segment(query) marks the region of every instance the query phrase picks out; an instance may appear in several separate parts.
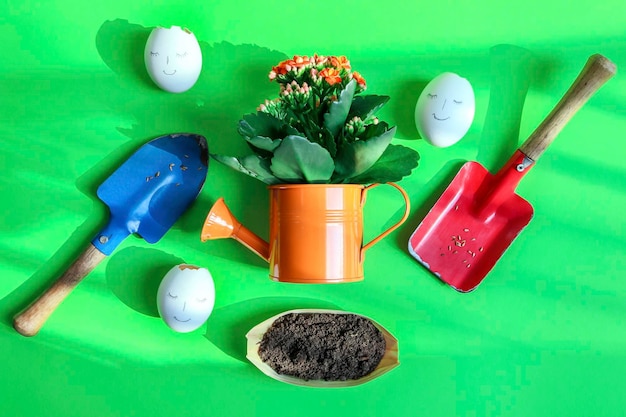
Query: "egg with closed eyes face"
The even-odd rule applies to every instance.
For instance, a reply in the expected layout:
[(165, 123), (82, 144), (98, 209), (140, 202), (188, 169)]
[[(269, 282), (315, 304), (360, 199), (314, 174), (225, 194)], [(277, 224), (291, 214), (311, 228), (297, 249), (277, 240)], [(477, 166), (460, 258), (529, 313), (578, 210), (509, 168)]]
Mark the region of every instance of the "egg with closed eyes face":
[(157, 305), (160, 316), (169, 327), (175, 331), (185, 333), (198, 329), (209, 317), (214, 307), (215, 295), (214, 283), (210, 272), (205, 268), (187, 264), (181, 264), (170, 269), (161, 282), (157, 294)]
[(144, 54), (145, 65), (148, 73), (156, 85), (168, 92), (179, 93), (189, 90), (198, 80), (202, 67), (202, 55), (200, 46), (194, 34), (190, 30), (173, 25), (170, 29), (159, 27), (152, 30), (146, 43)]
[(415, 121), (417, 129), (423, 139), (432, 145), (438, 147), (448, 147), (459, 141), (468, 131), (473, 121), (475, 110), (475, 99), (472, 87), (468, 80), (450, 72), (445, 72), (436, 77), (428, 83), (418, 98), (415, 110)]

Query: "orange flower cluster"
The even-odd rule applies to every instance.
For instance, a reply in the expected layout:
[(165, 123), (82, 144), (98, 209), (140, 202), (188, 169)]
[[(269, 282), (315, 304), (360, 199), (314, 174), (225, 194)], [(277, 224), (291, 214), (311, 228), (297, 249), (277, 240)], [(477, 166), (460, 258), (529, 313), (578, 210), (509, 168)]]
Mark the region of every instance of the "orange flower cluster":
[(334, 85), (341, 82), (342, 78), (340, 72), (335, 68), (331, 67), (327, 67), (322, 70), (319, 74), (319, 76), (323, 78), (329, 85)]
[(348, 70), (352, 69), (349, 60), (344, 56), (337, 57), (333, 56), (331, 58), (330, 56), (330, 61), (333, 66), (337, 68), (342, 68)]
[(352, 75), (352, 77), (357, 83), (361, 88), (365, 89), (366, 85), (366, 81), (365, 80), (361, 75), (361, 74), (355, 71), (353, 71), (351, 75)]
[(322, 56), (315, 54), (312, 57), (296, 55), (292, 58), (281, 62), (277, 65), (273, 67), (269, 74), (270, 80), (282, 79), (289, 74), (293, 72), (294, 77), (299, 73), (308, 70), (308, 74), (312, 80), (321, 79), (331, 86), (338, 84), (345, 80), (346, 82), (354, 79), (362, 90), (366, 89), (366, 84), (365, 80), (358, 72), (352, 71), (350, 61), (344, 56)]
[(286, 60), (281, 62), (276, 66), (273, 67), (270, 73), (270, 79), (275, 79), (277, 75), (284, 75), (293, 70), (297, 70), (305, 67), (311, 63), (310, 59), (306, 56), (293, 56), (295, 58)]

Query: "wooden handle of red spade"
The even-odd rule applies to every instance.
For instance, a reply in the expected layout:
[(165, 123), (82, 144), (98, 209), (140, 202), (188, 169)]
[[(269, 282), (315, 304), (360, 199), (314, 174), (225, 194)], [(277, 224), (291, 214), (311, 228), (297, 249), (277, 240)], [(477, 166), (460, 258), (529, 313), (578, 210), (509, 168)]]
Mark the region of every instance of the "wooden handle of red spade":
[(34, 336), (41, 328), (47, 319), (83, 278), (91, 272), (106, 256), (91, 244), (69, 268), (63, 275), (31, 305), (14, 319), (14, 328), (21, 334), (25, 336)]
[(616, 72), (616, 65), (605, 57), (599, 54), (595, 54), (590, 57), (581, 72), (556, 106), (519, 149), (527, 156), (534, 161), (538, 159), (572, 117), (604, 83), (610, 79)]

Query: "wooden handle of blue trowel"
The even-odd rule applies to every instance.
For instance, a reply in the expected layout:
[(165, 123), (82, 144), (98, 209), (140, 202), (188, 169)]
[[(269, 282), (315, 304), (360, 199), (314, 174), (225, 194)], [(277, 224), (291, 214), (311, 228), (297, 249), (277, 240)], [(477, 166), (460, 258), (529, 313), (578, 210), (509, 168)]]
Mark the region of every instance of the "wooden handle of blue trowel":
[(532, 160), (536, 161), (574, 115), (602, 85), (616, 73), (616, 65), (605, 57), (599, 54), (595, 54), (590, 57), (581, 72), (556, 106), (519, 149)]
[(38, 333), (43, 325), (49, 317), (67, 296), (106, 256), (91, 243), (89, 246), (69, 268), (62, 276), (57, 279), (51, 287), (47, 290), (31, 305), (14, 319), (14, 328), (21, 334), (25, 336), (33, 336)]

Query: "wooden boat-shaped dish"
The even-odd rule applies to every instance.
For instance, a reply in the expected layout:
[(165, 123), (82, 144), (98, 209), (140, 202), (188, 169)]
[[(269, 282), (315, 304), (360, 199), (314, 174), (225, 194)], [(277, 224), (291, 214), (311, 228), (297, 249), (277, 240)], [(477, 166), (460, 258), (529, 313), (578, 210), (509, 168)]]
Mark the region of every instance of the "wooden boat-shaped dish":
[[(276, 380), (293, 385), (312, 387), (332, 387), (334, 388), (356, 386), (372, 380), (384, 374), (399, 365), (399, 356), (398, 343), (397, 339), (384, 328), (373, 320), (359, 314), (344, 311), (320, 309), (300, 309), (283, 312), (260, 323), (251, 329), (246, 335), (247, 341), (247, 359), (266, 375)], [(297, 314), (302, 313), (345, 314), (351, 314), (363, 317), (370, 321), (376, 328), (380, 330), (385, 340), (386, 345), (384, 354), (378, 366), (370, 373), (358, 379), (339, 381), (311, 380), (306, 380), (287, 375), (279, 374), (266, 363), (262, 361), (259, 355), (259, 349), (261, 341), (265, 333), (278, 318), (291, 313)]]

